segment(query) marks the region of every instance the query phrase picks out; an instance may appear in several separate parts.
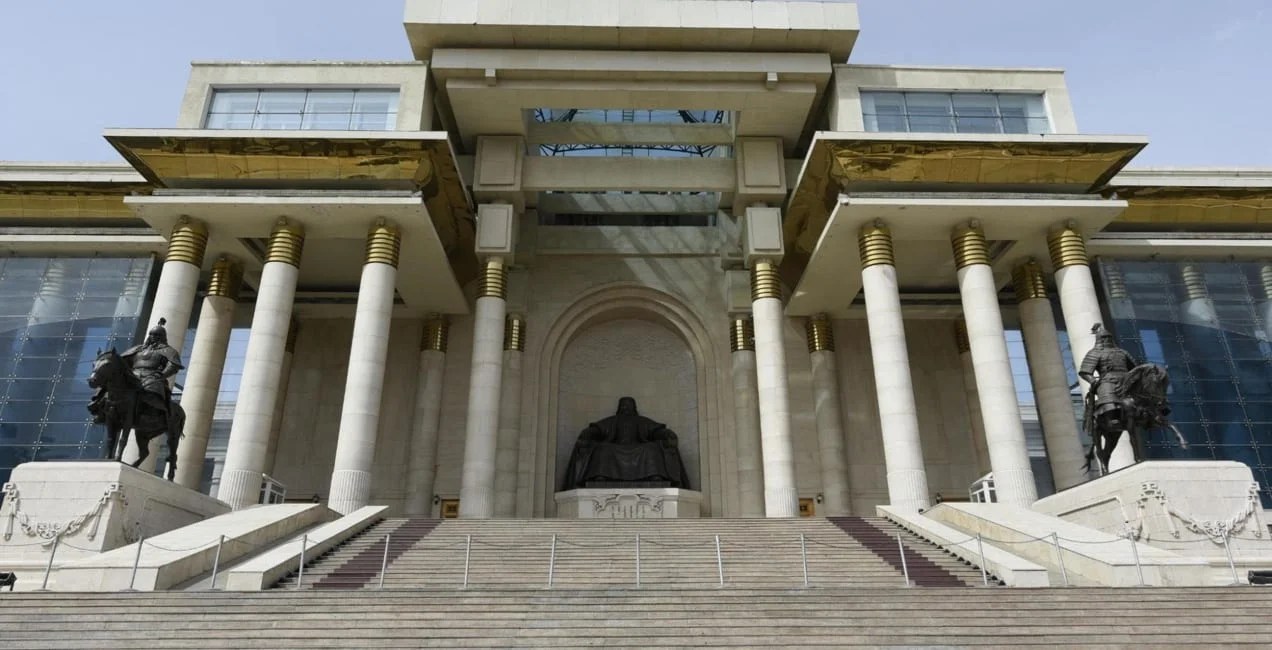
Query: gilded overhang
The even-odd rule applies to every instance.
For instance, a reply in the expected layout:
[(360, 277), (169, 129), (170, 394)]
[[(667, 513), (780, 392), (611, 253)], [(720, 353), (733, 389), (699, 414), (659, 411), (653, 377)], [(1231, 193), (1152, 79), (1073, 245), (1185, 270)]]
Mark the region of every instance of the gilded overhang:
[(131, 194), (143, 194), (151, 192), (151, 184), (144, 182), (94, 182), (72, 181), (61, 182), (48, 180), (32, 182), (0, 180), (0, 219), (53, 219), (74, 221), (93, 219), (134, 219), (132, 211), (123, 203), (123, 198)]
[(1128, 201), (1128, 208), (1116, 222), (1164, 228), (1192, 227), (1207, 229), (1222, 229), (1229, 226), (1256, 226), (1262, 229), (1272, 229), (1272, 187), (1119, 186), (1114, 184), (1105, 191)]

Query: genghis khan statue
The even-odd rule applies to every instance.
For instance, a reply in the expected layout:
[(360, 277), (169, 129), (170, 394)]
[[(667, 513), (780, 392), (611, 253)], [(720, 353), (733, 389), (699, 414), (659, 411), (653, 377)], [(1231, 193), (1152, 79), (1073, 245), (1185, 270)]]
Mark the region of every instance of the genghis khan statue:
[(689, 489), (689, 482), (678, 449), (678, 439), (675, 433), (662, 424), (638, 414), (635, 399), (623, 396), (619, 401), (616, 414), (590, 424), (580, 434), (576, 442), (566, 471), (562, 490), (592, 487), (621, 487), (625, 484), (634, 487), (669, 487)]

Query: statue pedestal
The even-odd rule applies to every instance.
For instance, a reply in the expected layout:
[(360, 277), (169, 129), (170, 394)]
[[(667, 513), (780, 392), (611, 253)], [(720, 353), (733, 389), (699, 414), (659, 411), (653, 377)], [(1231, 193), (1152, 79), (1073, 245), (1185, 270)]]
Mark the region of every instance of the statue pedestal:
[(583, 488), (556, 493), (557, 517), (573, 519), (656, 519), (699, 518), (702, 496), (700, 492), (675, 488)]
[(1140, 542), (1189, 557), (1227, 558), (1221, 538), (1225, 531), (1233, 533), (1230, 544), (1234, 553), (1272, 558), (1272, 546), (1253, 476), (1248, 466), (1237, 461), (1148, 461), (1139, 463), (1039, 500), (1032, 505), (1032, 510), (1117, 536), (1135, 535)]
[(230, 511), (229, 506), (211, 497), (148, 473), (114, 461), (75, 461), (71, 462), (32, 462), (16, 466), (4, 488), (4, 502), (0, 510), (0, 559), (7, 563), (47, 563), (56, 536), (62, 538), (54, 558), (59, 564), (109, 551), (134, 542), (141, 535), (150, 537)]

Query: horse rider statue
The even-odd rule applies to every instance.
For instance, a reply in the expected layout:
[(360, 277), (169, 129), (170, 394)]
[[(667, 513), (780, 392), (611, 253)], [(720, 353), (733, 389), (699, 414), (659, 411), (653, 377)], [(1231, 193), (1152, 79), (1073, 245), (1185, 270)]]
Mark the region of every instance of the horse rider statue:
[(1084, 417), (1084, 427), (1089, 433), (1095, 423), (1102, 421), (1110, 428), (1124, 429), (1125, 425), (1120, 396), (1128, 372), (1138, 364), (1130, 354), (1116, 345), (1113, 335), (1098, 323), (1091, 328), (1096, 340), (1094, 347), (1085, 355), (1078, 370), (1078, 376), (1089, 384)]
[(141, 399), (155, 410), (170, 417), (173, 411), (172, 393), (170, 381), (183, 367), (179, 351), (169, 345), (165, 326), (166, 319), (160, 318), (157, 325), (150, 329), (144, 342), (125, 351), (121, 356), (126, 366), (138, 380), (143, 390)]

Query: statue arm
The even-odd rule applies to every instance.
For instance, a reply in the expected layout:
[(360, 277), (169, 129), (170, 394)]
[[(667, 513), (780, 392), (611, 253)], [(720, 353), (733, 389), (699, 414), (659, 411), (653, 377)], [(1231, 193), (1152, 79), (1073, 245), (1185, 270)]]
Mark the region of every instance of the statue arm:
[(577, 439), (578, 443), (604, 442), (605, 435), (601, 428), (594, 423), (590, 423), (579, 435)]

